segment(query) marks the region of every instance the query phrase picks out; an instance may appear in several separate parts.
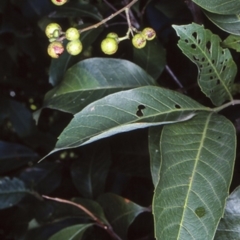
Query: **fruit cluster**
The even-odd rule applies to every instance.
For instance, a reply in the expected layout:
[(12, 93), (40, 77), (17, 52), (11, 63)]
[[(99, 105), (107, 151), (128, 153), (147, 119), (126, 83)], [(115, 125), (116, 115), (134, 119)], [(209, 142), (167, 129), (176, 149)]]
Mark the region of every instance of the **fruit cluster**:
[[(126, 39), (126, 37), (121, 38), (120, 39), (116, 33), (109, 33), (103, 41), (102, 40), (101, 47), (102, 51), (106, 54), (111, 55), (115, 53), (117, 51), (119, 42)], [(153, 29), (148, 27), (149, 28), (145, 28), (142, 32), (138, 32), (133, 36), (132, 41), (133, 46), (139, 49), (144, 48), (147, 42), (147, 41), (152, 40), (156, 37), (156, 33)]]
[[(63, 34), (62, 30), (60, 25), (56, 23), (51, 23), (46, 27), (45, 32), (51, 43), (49, 44), (48, 49), (48, 54), (53, 58), (57, 58), (61, 55), (64, 50), (64, 47), (62, 43), (61, 37)], [(79, 31), (75, 28), (69, 28), (65, 33), (65, 38), (70, 41), (67, 44), (66, 48), (68, 53), (72, 55), (76, 55), (80, 53), (82, 50), (82, 44), (80, 40), (80, 35)]]

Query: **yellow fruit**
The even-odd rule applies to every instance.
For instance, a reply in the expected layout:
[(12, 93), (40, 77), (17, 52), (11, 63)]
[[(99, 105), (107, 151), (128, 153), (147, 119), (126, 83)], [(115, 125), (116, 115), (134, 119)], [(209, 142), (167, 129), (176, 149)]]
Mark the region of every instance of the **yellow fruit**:
[(74, 41), (70, 41), (67, 45), (66, 48), (69, 54), (74, 55), (76, 55), (80, 54), (83, 48), (82, 44), (80, 40), (72, 40)]
[(47, 50), (49, 55), (53, 58), (57, 58), (63, 53), (64, 49), (64, 48), (61, 42), (55, 41), (51, 43), (50, 43)]
[(139, 49), (143, 48), (143, 46), (144, 48), (146, 44), (146, 40), (145, 38), (141, 33), (137, 33), (132, 39), (132, 42), (133, 46)]
[(66, 3), (68, 0), (51, 0), (53, 4), (58, 5), (56, 6), (60, 6)]
[(118, 40), (118, 35), (116, 33), (112, 32), (111, 32), (107, 34), (106, 38), (112, 38), (116, 40)]
[(65, 34), (66, 39), (70, 40), (71, 41), (76, 40), (80, 38), (80, 34), (78, 30), (78, 29), (72, 27), (72, 28), (67, 29), (66, 33)]
[(48, 38), (51, 38), (55, 36), (52, 36), (57, 34), (55, 33), (59, 32), (60, 34), (61, 28), (61, 26), (59, 24), (55, 23), (52, 23), (48, 24), (45, 30), (45, 32)]
[(143, 29), (142, 34), (146, 39), (147, 40), (153, 40), (156, 36), (156, 31), (155, 33), (154, 29), (148, 27), (148, 28)]
[(116, 39), (114, 38), (112, 38), (108, 37), (104, 39), (101, 43), (101, 48), (104, 53), (108, 55), (111, 55), (115, 53), (118, 49), (118, 44)]

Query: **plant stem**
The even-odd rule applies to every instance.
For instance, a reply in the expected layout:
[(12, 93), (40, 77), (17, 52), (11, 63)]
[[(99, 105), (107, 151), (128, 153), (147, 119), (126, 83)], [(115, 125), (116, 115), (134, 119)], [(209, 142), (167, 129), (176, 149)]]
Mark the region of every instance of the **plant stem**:
[(113, 230), (111, 226), (104, 223), (91, 212), (83, 206), (79, 204), (75, 203), (74, 202), (63, 199), (58, 198), (54, 198), (44, 195), (42, 195), (43, 198), (59, 202), (71, 205), (76, 207), (80, 209), (88, 215), (92, 220), (96, 222), (97, 225), (107, 231), (112, 238), (116, 240), (122, 240)]
[(218, 112), (230, 106), (232, 106), (240, 104), (240, 100), (232, 100), (232, 101), (222, 105), (218, 107), (214, 108), (213, 109), (214, 112)]
[[(106, 0), (103, 0), (104, 3), (110, 7), (110, 8), (116, 12), (118, 11), (113, 5)], [(122, 14), (119, 15), (125, 19), (127, 18)]]
[(132, 0), (132, 1), (121, 9), (114, 13), (110, 15), (110, 16), (95, 24), (80, 30), (79, 30), (81, 33), (87, 31), (91, 29), (94, 29), (102, 25), (113, 18), (118, 15), (124, 11), (128, 8), (128, 9), (139, 0)]
[(171, 69), (167, 64), (165, 67), (166, 70), (176, 83), (181, 89), (184, 89), (183, 85), (181, 83)]

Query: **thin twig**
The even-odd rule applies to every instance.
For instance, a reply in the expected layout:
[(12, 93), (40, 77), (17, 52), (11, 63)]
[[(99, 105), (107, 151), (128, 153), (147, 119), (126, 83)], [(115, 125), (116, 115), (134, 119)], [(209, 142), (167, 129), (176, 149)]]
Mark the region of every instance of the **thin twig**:
[(184, 89), (183, 85), (181, 83), (171, 69), (167, 64), (165, 67), (166, 70), (176, 83), (181, 89)]
[(121, 12), (125, 11), (126, 8), (129, 8), (139, 0), (134, 0), (132, 1), (124, 7), (116, 12), (110, 15), (110, 16), (95, 24), (80, 30), (81, 33), (89, 30), (92, 29), (99, 27), (101, 25), (102, 25), (113, 18), (120, 14)]
[[(109, 6), (110, 8), (116, 12), (117, 11), (118, 11), (113, 5), (106, 0), (103, 0), (105, 4)], [(124, 14), (120, 14), (121, 17), (125, 19), (126, 19), (125, 15)]]
[(215, 112), (218, 112), (230, 106), (232, 106), (240, 104), (240, 100), (232, 100), (232, 101), (222, 105), (218, 107), (211, 109)]
[(96, 222), (96, 224), (108, 232), (111, 237), (116, 240), (122, 240), (113, 230), (111, 226), (104, 223), (91, 212), (83, 206), (79, 204), (75, 203), (74, 202), (63, 199), (58, 198), (54, 198), (44, 195), (42, 195), (43, 198), (59, 202), (71, 205), (76, 207), (80, 209), (88, 215), (92, 220)]

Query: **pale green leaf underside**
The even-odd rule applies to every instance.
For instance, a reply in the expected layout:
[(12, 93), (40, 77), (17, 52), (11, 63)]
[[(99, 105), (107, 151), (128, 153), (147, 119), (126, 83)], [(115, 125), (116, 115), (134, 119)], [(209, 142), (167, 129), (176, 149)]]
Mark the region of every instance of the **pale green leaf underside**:
[(57, 151), (63, 149), (72, 148), (98, 140), (119, 133), (152, 126), (186, 120), (192, 117), (196, 111), (209, 111), (210, 109), (201, 105), (195, 101), (177, 92), (159, 87), (148, 86), (126, 91), (115, 93), (96, 101), (84, 108), (81, 112), (77, 113), (69, 124), (60, 135), (54, 151)]
[(240, 1), (238, 0), (193, 0), (193, 2), (194, 2), (200, 6), (208, 11), (213, 12), (219, 14), (237, 14), (239, 13), (240, 5)]
[(240, 36), (229, 35), (223, 42), (223, 46), (226, 47), (231, 48), (237, 51), (238, 52), (240, 52)]
[(94, 224), (77, 224), (79, 225), (74, 225), (63, 229), (58, 232), (49, 238), (49, 240), (81, 240), (85, 231), (88, 230), (86, 229), (90, 227)]
[(236, 240), (240, 239), (240, 190), (240, 186), (238, 186), (230, 195), (227, 200), (224, 215), (219, 224), (218, 227), (214, 240), (227, 240), (225, 239), (233, 240), (237, 239)]
[(147, 85), (154, 85), (156, 84), (152, 77), (145, 72), (145, 71), (135, 64), (125, 60), (105, 58), (91, 58), (79, 62), (67, 70), (63, 80), (59, 85), (46, 94), (44, 102), (44, 107), (52, 108), (72, 113), (74, 114), (78, 112), (84, 107), (90, 103), (112, 93), (127, 89), (130, 89)]
[(232, 58), (230, 51), (227, 49), (223, 49), (220, 45), (220, 39), (217, 35), (213, 34), (208, 30), (206, 30), (201, 26), (197, 24), (193, 23), (188, 25), (178, 26), (173, 26), (177, 33), (180, 38), (178, 45), (185, 55), (193, 62), (197, 65), (199, 71), (198, 82), (200, 86), (202, 91), (210, 98), (214, 105), (218, 106), (227, 100), (232, 100), (232, 95), (231, 93), (234, 79), (236, 75), (237, 69), (236, 65)]
[(205, 10), (204, 9), (204, 14), (215, 24), (220, 28), (225, 31), (231, 33), (231, 34), (240, 35), (240, 15), (236, 14), (228, 15), (222, 15), (214, 13), (209, 12)]
[(161, 161), (160, 146), (160, 139), (162, 128), (162, 126), (158, 126), (154, 127), (150, 127), (149, 129), (148, 136), (148, 144), (150, 159), (150, 167), (152, 179), (154, 186), (156, 187), (158, 183), (159, 179), (159, 174)]
[(155, 191), (153, 204), (153, 208), (155, 223), (155, 233), (158, 240), (172, 239), (177, 240), (195, 240), (200, 239), (209, 240), (213, 239), (218, 223), (224, 212), (225, 201), (228, 195), (234, 165), (236, 144), (236, 138), (235, 129), (231, 122), (223, 116), (212, 113), (202, 112), (190, 120), (185, 122), (164, 126), (161, 137), (160, 145), (162, 164), (161, 162), (160, 180)]

